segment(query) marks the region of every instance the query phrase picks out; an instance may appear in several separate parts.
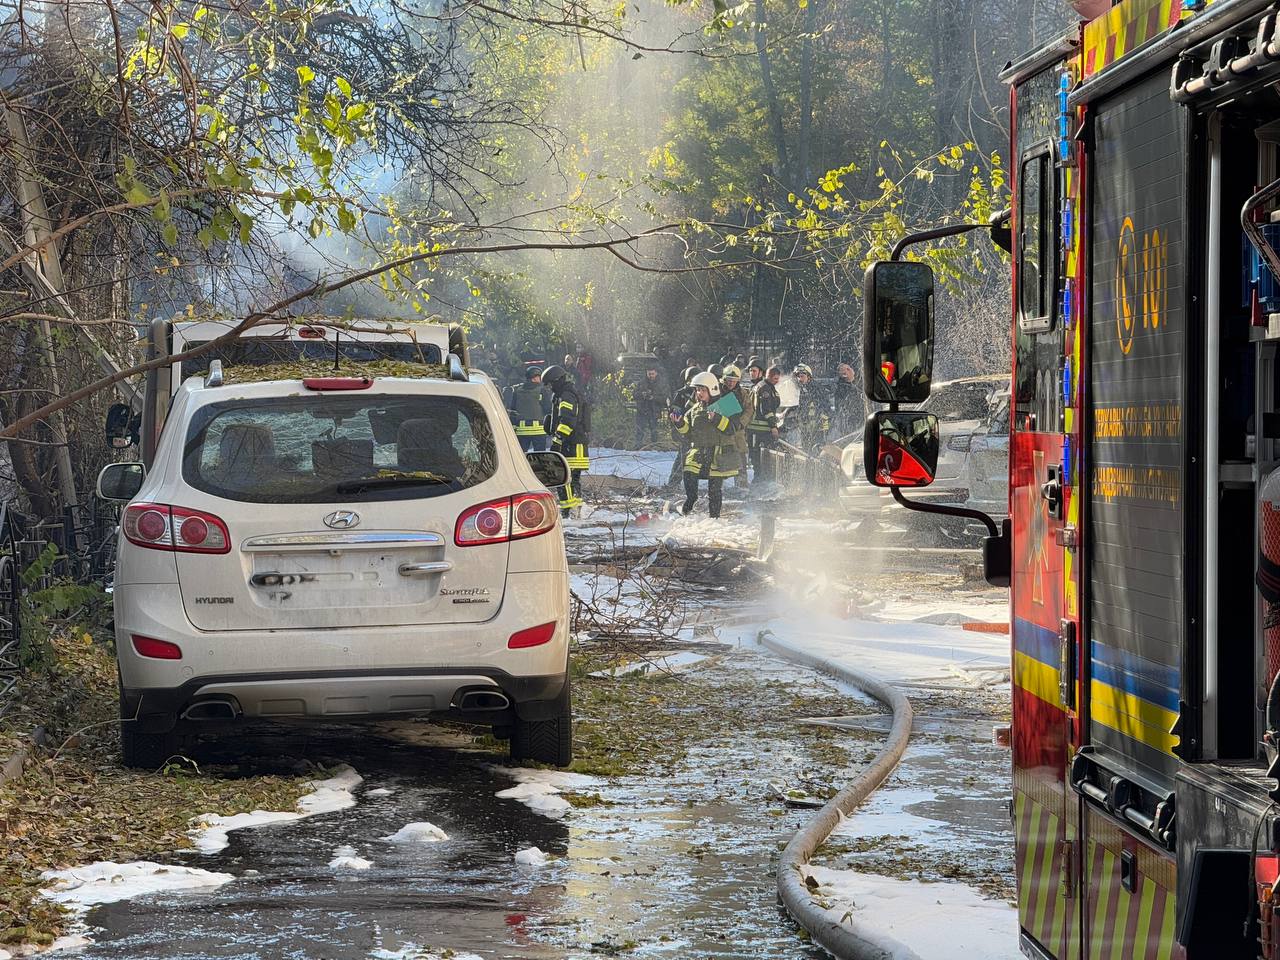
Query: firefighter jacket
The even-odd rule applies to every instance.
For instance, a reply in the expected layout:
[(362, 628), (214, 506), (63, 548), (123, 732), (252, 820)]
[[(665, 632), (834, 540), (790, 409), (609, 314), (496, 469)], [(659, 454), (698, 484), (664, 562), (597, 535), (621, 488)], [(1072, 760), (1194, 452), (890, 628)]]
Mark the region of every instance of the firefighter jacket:
[(733, 434), (735, 447), (744, 459), (748, 453), (747, 429), (743, 429), (744, 424), (749, 426), (754, 417), (754, 398), (751, 391), (740, 382), (731, 392), (735, 394), (742, 408), (742, 413), (734, 417), (737, 421)]
[(551, 449), (564, 455), (571, 470), (585, 471), (589, 469), (589, 448), (590, 414), (588, 401), (581, 398), (574, 384), (565, 380), (559, 392), (554, 395), (553, 406), (550, 421)]
[(517, 436), (545, 436), (544, 420), (551, 408), (545, 388), (529, 381), (509, 387), (506, 392), (506, 407)]
[(712, 477), (723, 478), (737, 476), (740, 468), (740, 457), (734, 438), (737, 428), (736, 417), (727, 417), (719, 413), (709, 412), (708, 407), (700, 402), (694, 402), (684, 414), (681, 420), (673, 425), (673, 431), (679, 439), (691, 445), (684, 462), (684, 472), (705, 478)]
[(860, 390), (855, 382), (838, 379), (834, 387), (833, 402), (834, 410), (833, 423), (838, 434), (842, 436), (856, 432), (862, 425), (864, 409)]
[(764, 379), (753, 389), (753, 412), (747, 427), (752, 432), (768, 433), (782, 425), (778, 415), (781, 404), (781, 398), (775, 385)]
[(806, 384), (797, 384), (799, 391), (799, 402), (795, 412), (796, 425), (807, 438), (812, 439), (825, 432), (830, 428), (830, 406), (821, 388), (812, 381)]

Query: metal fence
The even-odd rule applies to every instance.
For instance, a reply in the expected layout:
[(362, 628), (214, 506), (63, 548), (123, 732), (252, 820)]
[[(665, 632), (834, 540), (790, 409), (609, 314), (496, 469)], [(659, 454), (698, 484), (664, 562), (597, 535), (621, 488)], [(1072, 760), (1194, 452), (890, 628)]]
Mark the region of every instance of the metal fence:
[(0, 717), (13, 701), (22, 662), (22, 637), (20, 616), (21, 580), (18, 542), (18, 518), (10, 503), (0, 501)]

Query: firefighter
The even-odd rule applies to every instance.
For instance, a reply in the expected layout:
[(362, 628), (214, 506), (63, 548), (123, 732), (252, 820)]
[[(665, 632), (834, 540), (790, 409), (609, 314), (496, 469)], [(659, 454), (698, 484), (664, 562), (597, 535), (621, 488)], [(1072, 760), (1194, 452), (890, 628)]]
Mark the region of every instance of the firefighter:
[(751, 391), (741, 383), (741, 370), (735, 363), (726, 367), (722, 384), (722, 394), (734, 394), (743, 411), (737, 415), (737, 422), (733, 434), (734, 442), (738, 455), (738, 473), (735, 480), (735, 487), (746, 487), (748, 482), (747, 471), (749, 448), (748, 435), (746, 429), (741, 429), (741, 425), (751, 423), (753, 412), (753, 399)]
[(799, 390), (799, 401), (795, 410), (796, 425), (798, 432), (797, 445), (807, 453), (813, 450), (823, 442), (830, 427), (830, 406), (819, 386), (814, 382), (812, 368), (806, 364), (800, 363), (794, 368), (793, 375)]
[(782, 376), (780, 368), (775, 365), (768, 368), (767, 372), (753, 390), (752, 414), (747, 426), (749, 454), (755, 480), (772, 480), (772, 465), (764, 453), (780, 436), (779, 412), (781, 405), (781, 398), (776, 387)]
[(720, 382), (709, 371), (693, 376), (692, 383), (695, 389), (695, 402), (682, 416), (672, 412), (670, 417), (675, 434), (689, 443), (689, 451), (684, 460), (683, 477), (686, 499), (680, 511), (685, 515), (691, 513), (698, 498), (698, 481), (704, 479), (708, 482), (709, 515), (713, 518), (720, 517), (724, 479), (737, 475), (737, 450), (732, 438), (735, 428), (734, 418), (712, 409), (713, 402), (721, 396)]
[(658, 426), (662, 391), (657, 363), (651, 362), (646, 365), (644, 377), (637, 382), (633, 389), (633, 397), (635, 405), (635, 447), (642, 448), (646, 442), (656, 444), (658, 439)]
[(753, 391), (764, 380), (766, 368), (761, 359), (757, 356), (752, 356), (747, 364), (748, 388)]
[(542, 372), (536, 365), (525, 368), (525, 380), (506, 389), (506, 407), (523, 452), (546, 450), (546, 433), (544, 421), (550, 410), (550, 403), (542, 383)]
[(570, 482), (559, 489), (559, 500), (562, 516), (568, 516), (571, 509), (584, 504), (581, 495), (581, 474), (589, 471), (589, 449), (590, 413), (589, 406), (563, 367), (552, 366), (544, 370), (542, 380), (552, 393), (552, 412), (548, 417), (552, 451), (565, 455), (570, 471)]
[[(695, 390), (692, 384), (693, 377), (699, 373), (700, 369), (691, 363), (682, 373), (682, 385), (673, 395), (667, 406), (668, 415), (682, 415), (694, 401)], [(668, 479), (669, 484), (674, 484), (682, 474), (684, 458), (688, 451), (688, 443), (684, 437), (677, 437), (679, 448)]]
[(855, 371), (851, 364), (842, 362), (837, 367), (837, 377), (833, 397), (833, 425), (836, 438), (847, 436), (856, 432), (861, 428), (864, 420), (864, 408), (859, 388), (855, 381)]

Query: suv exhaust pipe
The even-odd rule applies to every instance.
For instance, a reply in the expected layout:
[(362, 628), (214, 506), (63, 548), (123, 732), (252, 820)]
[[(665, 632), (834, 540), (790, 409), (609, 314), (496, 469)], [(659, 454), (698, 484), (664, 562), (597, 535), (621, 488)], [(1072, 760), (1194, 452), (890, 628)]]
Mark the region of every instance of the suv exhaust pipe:
[(496, 690), (472, 690), (463, 694), (458, 705), (460, 710), (467, 711), (483, 711), (504, 710), (511, 706), (511, 702), (505, 694)]
[(181, 719), (196, 721), (227, 720), (235, 720), (239, 714), (238, 706), (233, 700), (220, 698), (201, 701), (188, 706), (181, 715)]

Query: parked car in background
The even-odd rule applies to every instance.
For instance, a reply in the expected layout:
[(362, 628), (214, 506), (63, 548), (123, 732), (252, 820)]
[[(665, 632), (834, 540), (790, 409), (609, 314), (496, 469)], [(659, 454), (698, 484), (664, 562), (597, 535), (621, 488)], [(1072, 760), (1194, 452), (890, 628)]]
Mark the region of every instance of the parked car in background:
[[(999, 513), (1002, 517), (1007, 511), (1007, 471), (995, 462), (1001, 455), (1007, 459), (1008, 405), (1008, 375), (994, 375), (963, 378), (935, 384), (929, 398), (918, 407), (939, 417), (942, 444), (934, 482), (929, 487), (913, 492), (912, 499), (960, 505), (970, 502), (973, 482), (972, 450), (976, 438), (983, 438), (978, 448), (982, 461), (980, 494), (995, 500), (1001, 499), (999, 492), (990, 487), (994, 474), (1002, 475), (1006, 490)], [(877, 517), (895, 505), (890, 491), (872, 486), (864, 476), (862, 436), (855, 435), (839, 441), (841, 469), (846, 481), (840, 495), (842, 505), (856, 517)], [(995, 441), (993, 419), (1002, 396), (1004, 400), (1005, 445), (1002, 453)]]
[[(1006, 389), (993, 396), (990, 415), (968, 438), (968, 499), (964, 506), (985, 512), (997, 520), (1008, 515), (1009, 487), (1008, 461), (1009, 457), (1011, 393)], [(954, 438), (959, 442), (963, 442), (962, 438)]]

